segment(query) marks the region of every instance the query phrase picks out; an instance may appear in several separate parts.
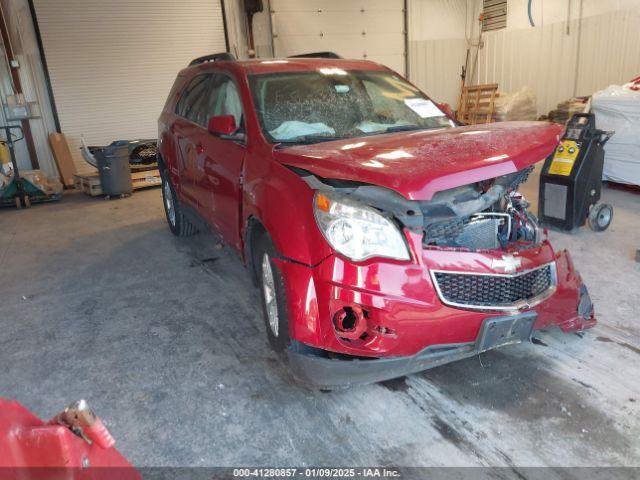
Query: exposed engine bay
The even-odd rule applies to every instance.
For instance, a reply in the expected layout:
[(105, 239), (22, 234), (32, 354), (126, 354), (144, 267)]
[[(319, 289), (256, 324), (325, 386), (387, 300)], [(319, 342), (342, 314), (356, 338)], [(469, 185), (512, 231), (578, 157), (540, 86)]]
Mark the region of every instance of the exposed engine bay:
[[(464, 248), (474, 250), (506, 248), (508, 244), (517, 243), (524, 245), (538, 244), (541, 240), (541, 230), (534, 215), (527, 211), (529, 203), (517, 189), (520, 185), (526, 181), (533, 167), (529, 167), (521, 172), (437, 193), (431, 201), (422, 203), (423, 218), (425, 223), (424, 245), (429, 246), (442, 246)], [(444, 213), (445, 219), (437, 221), (428, 221)]]
[(349, 181), (320, 178), (307, 171), (292, 167), (287, 167), (297, 173), (315, 190), (328, 190), (343, 194), (381, 211), (408, 229), (423, 232), (423, 245), (427, 248), (450, 248), (470, 250), (486, 250), (505, 249), (509, 246), (525, 248), (539, 244), (542, 240), (542, 231), (535, 216), (526, 210), (530, 204), (517, 190), (527, 179), (534, 167), (532, 166), (518, 172), (439, 192), (429, 201), (411, 201), (386, 188)]

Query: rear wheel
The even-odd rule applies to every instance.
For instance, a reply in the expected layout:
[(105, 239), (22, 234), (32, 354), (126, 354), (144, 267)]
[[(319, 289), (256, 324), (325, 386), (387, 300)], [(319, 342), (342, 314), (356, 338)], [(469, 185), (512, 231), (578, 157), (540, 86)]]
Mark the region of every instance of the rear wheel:
[(186, 236), (190, 236), (197, 233), (197, 229), (184, 214), (182, 210), (168, 175), (164, 170), (162, 176), (162, 188), (163, 202), (166, 216), (169, 227), (174, 235), (183, 237)]
[(289, 345), (290, 341), (284, 279), (278, 267), (274, 264), (273, 260), (276, 256), (275, 248), (267, 234), (263, 234), (257, 243), (254, 256), (263, 307), (263, 311), (268, 339), (274, 350), (279, 353), (283, 352)]
[(588, 222), (590, 227), (593, 231), (600, 232), (606, 230), (610, 225), (612, 221), (613, 215), (613, 207), (608, 204), (597, 204), (592, 207), (590, 213), (589, 211)]

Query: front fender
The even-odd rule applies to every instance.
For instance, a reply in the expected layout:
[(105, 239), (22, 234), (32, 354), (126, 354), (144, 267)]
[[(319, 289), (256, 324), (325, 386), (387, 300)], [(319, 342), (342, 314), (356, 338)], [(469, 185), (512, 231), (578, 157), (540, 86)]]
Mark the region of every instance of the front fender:
[(315, 265), (331, 254), (332, 250), (317, 227), (313, 212), (313, 201), (314, 191), (296, 174), (277, 162), (271, 162), (265, 167), (269, 171), (257, 172), (245, 183), (243, 204), (243, 239), (250, 219), (253, 218), (262, 224), (270, 236), (278, 253), (285, 259), (306, 265)]

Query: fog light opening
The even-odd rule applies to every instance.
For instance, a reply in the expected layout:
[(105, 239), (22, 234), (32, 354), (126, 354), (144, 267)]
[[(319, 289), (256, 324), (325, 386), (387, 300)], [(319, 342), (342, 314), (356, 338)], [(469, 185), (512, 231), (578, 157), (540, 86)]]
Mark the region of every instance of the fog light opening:
[(340, 321), (340, 324), (338, 328), (341, 331), (349, 331), (354, 329), (357, 323), (357, 319), (356, 315), (351, 307), (344, 307), (344, 314), (339, 317)]
[(365, 333), (366, 327), (366, 323), (365, 314), (361, 308), (357, 306), (345, 306), (334, 315), (333, 322), (336, 333), (340, 338), (348, 340), (355, 340), (361, 337)]

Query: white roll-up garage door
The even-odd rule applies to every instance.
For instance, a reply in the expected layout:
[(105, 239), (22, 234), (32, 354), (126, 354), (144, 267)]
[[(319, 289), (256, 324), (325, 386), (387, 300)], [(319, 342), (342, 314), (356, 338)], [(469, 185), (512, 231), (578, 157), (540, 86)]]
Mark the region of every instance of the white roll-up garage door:
[(369, 59), (388, 66), (400, 73), (405, 73), (405, 43), (404, 0), (271, 0), (275, 55), (282, 57), (303, 53), (323, 51), (332, 51), (346, 58)]
[(80, 138), (83, 134), (89, 145), (103, 145), (117, 139), (157, 138), (157, 119), (178, 71), (196, 57), (226, 50), (221, 0), (33, 0), (62, 131), (67, 135), (78, 170), (82, 172), (92, 169), (81, 158), (79, 151)]

